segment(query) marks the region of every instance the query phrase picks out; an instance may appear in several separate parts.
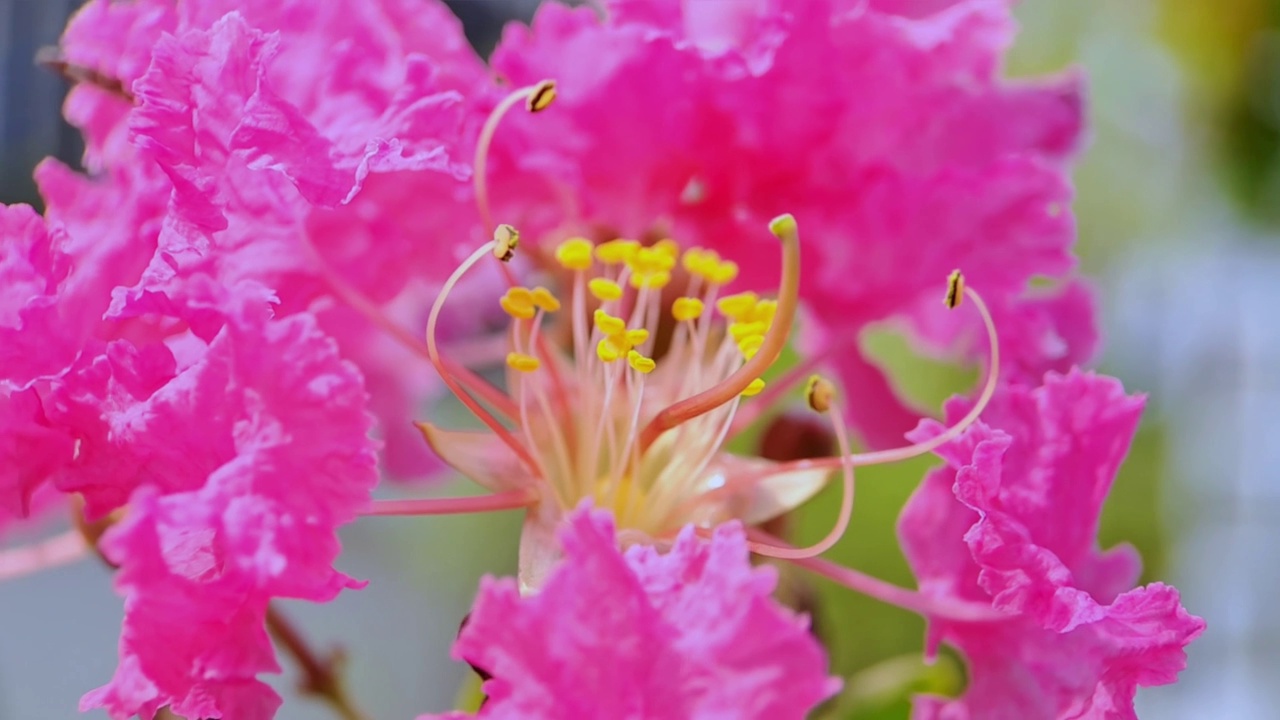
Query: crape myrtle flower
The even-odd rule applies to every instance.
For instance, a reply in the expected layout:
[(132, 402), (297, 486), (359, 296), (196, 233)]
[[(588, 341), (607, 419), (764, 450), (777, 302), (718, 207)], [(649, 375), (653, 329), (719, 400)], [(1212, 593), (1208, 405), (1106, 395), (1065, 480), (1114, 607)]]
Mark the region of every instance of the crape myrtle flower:
[[(277, 668), (264, 627), (268, 601), (274, 597), (329, 601), (342, 589), (360, 585), (331, 567), (339, 551), (335, 528), (355, 518), (376, 481), (375, 454), (361, 378), (309, 315), (273, 318), (271, 293), (249, 280), (228, 288), (206, 276), (196, 276), (166, 297), (166, 309), (86, 321), (76, 313), (106, 299), (82, 299), (81, 289), (96, 287), (99, 267), (73, 264), (67, 252), (76, 248), (64, 232), (50, 231), (29, 207), (0, 209), (6, 234), (6, 276), (28, 280), (5, 288), (6, 334), (32, 351), (4, 359), (7, 444), (1, 493), (7, 509), (27, 506), (38, 483), (78, 496), (86, 519), (115, 521), (97, 546), (106, 560), (120, 567), (116, 583), (126, 599), (119, 668), (109, 684), (83, 698), (82, 708), (103, 707), (115, 718), (152, 717), (161, 706), (192, 717), (271, 718), (280, 698), (255, 676)], [(0, 559), (0, 577), (17, 573), (26, 556), (20, 553)], [(64, 356), (61, 342), (78, 338), (78, 352)]]
[[(817, 646), (799, 622), (767, 601), (773, 579), (746, 570), (741, 549), (794, 561), (857, 590), (926, 615), (936, 627), (1039, 621), (1034, 611), (981, 596), (909, 591), (816, 558), (848, 529), (857, 467), (923, 455), (971, 433), (1004, 373), (1019, 381), (1088, 357), (1095, 342), (1089, 293), (1071, 277), (1069, 191), (1062, 172), (1080, 130), (1077, 81), (1011, 88), (997, 80), (998, 60), (1012, 30), (1005, 2), (903, 3), (608, 3), (606, 17), (547, 5), (531, 31), (512, 30), (493, 58), (499, 89), (440, 5), (412, 2), (91, 2), (70, 26), (57, 63), (78, 80), (65, 112), (86, 132), (88, 178), (49, 162), (36, 171), (50, 211), (6, 208), (1, 321), (17, 352), (2, 351), (1, 457), (17, 463), (0, 474), (0, 510), (27, 512), (45, 487), (80, 495), (86, 521), (110, 524), (95, 547), (114, 566), (127, 609), (116, 677), (82, 702), (121, 718), (169, 709), (192, 717), (270, 718), (280, 700), (256, 678), (278, 668), (265, 629), (273, 597), (326, 601), (357, 582), (333, 570), (337, 527), (357, 516), (525, 509), (516, 582), (488, 582), (457, 654), (491, 672), (492, 714), (521, 714), (557, 686), (531, 644), (503, 645), (493, 615), (520, 618), (532, 635), (561, 632), (557, 610), (593, 594), (625, 603), (634, 661), (678, 655), (684, 676), (722, 683), (673, 689), (671, 707), (737, 716), (768, 715), (778, 697), (807, 708), (832, 692)], [(877, 446), (895, 442), (916, 418), (852, 344), (869, 323), (900, 319), (927, 347), (972, 350), (988, 367), (978, 398), (947, 427), (902, 447), (853, 454), (844, 417)], [(367, 501), (376, 476), (369, 409), (378, 412), (389, 472), (415, 475), (427, 466), (406, 444), (407, 420), (432, 390), (418, 356), (489, 430), (459, 433), (424, 421), (418, 429), (442, 460), (492, 492), (475, 498)], [(837, 369), (848, 401), (818, 375), (806, 381), (807, 403), (829, 419), (837, 456), (783, 463), (729, 454), (724, 445), (824, 362)], [(843, 493), (836, 525), (815, 545), (797, 549), (757, 529), (814, 496), (837, 470)], [(505, 390), (474, 373), (449, 338), (489, 314), (507, 317)], [(779, 676), (775, 656), (715, 635), (769, 626), (801, 671)], [(802, 365), (766, 386), (762, 377), (793, 338), (801, 312), (813, 319)], [(653, 678), (634, 673), (598, 685), (623, 704)], [(540, 641), (557, 653), (596, 638), (591, 626)], [(0, 577), (21, 572), (30, 555), (0, 555)], [(1060, 281), (1049, 296), (1029, 294), (1034, 275)], [(966, 267), (990, 304), (953, 271), (938, 304), (947, 270)], [(1012, 643), (985, 655), (1006, 663), (1020, 646)], [(497, 126), (520, 103), (538, 117), (516, 115), (499, 134)], [(614, 519), (577, 510), (589, 503)]]
[(455, 655), (492, 675), (483, 686), (487, 696), (480, 718), (799, 718), (837, 690), (840, 682), (826, 676), (826, 657), (804, 618), (795, 616), (770, 597), (777, 581), (774, 567), (751, 567), (743, 530), (735, 524), (721, 525), (707, 542), (686, 527), (665, 555), (651, 546), (634, 546), (620, 553), (610, 515), (584, 506), (570, 515), (558, 533), (566, 556), (537, 594), (523, 598), (515, 581), (486, 578), (455, 648)]
[[(1132, 546), (1099, 551), (1096, 539), (1100, 510), (1137, 427), (1143, 399), (1127, 395), (1114, 379), (1074, 370), (1064, 375), (1049, 373), (1040, 387), (1010, 386), (997, 394), (979, 422), (937, 451), (947, 464), (930, 472), (903, 511), (899, 527), (904, 550), (925, 596), (988, 602), (1006, 618), (976, 623), (930, 618), (928, 652), (945, 642), (957, 648), (969, 663), (969, 687), (958, 699), (920, 698), (913, 718), (959, 720), (974, 718), (1048, 720), (1071, 718), (1135, 720), (1133, 704), (1136, 687), (1172, 683), (1186, 664), (1184, 647), (1204, 630), (1205, 623), (1182, 608), (1177, 590), (1159, 582), (1135, 588), (1141, 564)], [(912, 434), (919, 441), (935, 436), (943, 426), (929, 420)], [(948, 419), (968, 412), (970, 402), (958, 399), (947, 404)]]

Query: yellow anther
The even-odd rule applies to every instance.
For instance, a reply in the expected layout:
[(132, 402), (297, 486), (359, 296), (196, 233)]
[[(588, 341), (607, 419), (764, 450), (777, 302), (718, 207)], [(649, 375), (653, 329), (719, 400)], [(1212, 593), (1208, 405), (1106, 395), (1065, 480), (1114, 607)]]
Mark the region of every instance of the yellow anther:
[(713, 284), (722, 285), (730, 283), (738, 276), (739, 270), (739, 266), (734, 261), (725, 261), (721, 262), (708, 262), (705, 267), (703, 274), (706, 279)]
[(730, 336), (737, 342), (741, 343), (744, 339), (754, 335), (762, 335), (768, 331), (768, 327), (763, 323), (757, 322), (734, 322), (729, 324), (728, 328)]
[(769, 228), (770, 232), (780, 239), (795, 238), (798, 234), (798, 227), (795, 218), (791, 214), (787, 213), (778, 216), (769, 222)]
[(704, 304), (701, 299), (690, 297), (680, 297), (673, 302), (672, 309), (672, 315), (674, 319), (680, 322), (695, 320), (701, 316), (704, 310)]
[(835, 388), (830, 382), (820, 376), (815, 374), (808, 379), (806, 387), (806, 398), (811, 408), (817, 412), (824, 413), (830, 409), (835, 397)]
[(763, 335), (749, 335), (738, 342), (739, 349), (745, 358), (749, 360), (756, 355), (764, 341)]
[(612, 338), (607, 338), (602, 340), (597, 344), (596, 351), (599, 359), (606, 363), (611, 363), (617, 361), (623, 354), (626, 350), (621, 348)]
[(744, 397), (750, 397), (758, 394), (765, 388), (765, 383), (761, 378), (756, 378), (742, 391), (741, 395)]
[(665, 270), (659, 270), (651, 272), (643, 273), (634, 271), (630, 278), (630, 284), (633, 288), (640, 289), (650, 289), (659, 290), (666, 286), (670, 281), (671, 277), (669, 272)]
[(611, 280), (603, 278), (593, 278), (588, 283), (588, 288), (591, 294), (599, 300), (605, 302), (618, 300), (622, 297), (623, 293), (621, 286), (617, 283)]
[(678, 243), (672, 239), (668, 238), (663, 238), (653, 245), (653, 249), (671, 258), (673, 265), (675, 260), (680, 256), (680, 249)]
[(534, 113), (544, 110), (556, 99), (556, 86), (554, 80), (547, 79), (539, 82), (535, 87), (528, 99), (526, 107), (529, 112)]
[(952, 271), (948, 279), (948, 286), (944, 302), (947, 307), (953, 309), (959, 306), (963, 297), (964, 289), (964, 277), (960, 270), (957, 269)]
[(672, 269), (675, 264), (675, 255), (656, 248), (650, 248), (640, 247), (632, 258), (627, 261), (633, 272), (639, 274), (651, 274)]
[(753, 292), (744, 292), (733, 295), (726, 296), (716, 301), (716, 308), (725, 316), (734, 320), (745, 318), (754, 308), (758, 301), (758, 296)]
[(777, 306), (777, 301), (772, 299), (764, 299), (759, 301), (741, 318), (746, 321), (763, 323), (767, 326), (771, 324), (776, 314)]
[(504, 263), (510, 261), (514, 254), (519, 242), (519, 233), (514, 227), (508, 224), (500, 224), (495, 229), (493, 255)]
[(640, 373), (647, 374), (653, 371), (656, 366), (656, 362), (652, 359), (644, 356), (634, 350), (630, 350), (627, 355), (629, 365)]
[(603, 264), (614, 265), (630, 261), (640, 247), (638, 241), (623, 239), (615, 239), (600, 244), (595, 247), (595, 255)]
[(555, 258), (564, 267), (571, 270), (588, 270), (592, 264), (592, 244), (584, 238), (576, 237), (565, 240), (555, 249)]
[(557, 312), (561, 307), (561, 303), (549, 290), (540, 286), (533, 289), (531, 295), (532, 303), (538, 308), (546, 312)]
[(685, 270), (693, 274), (702, 275), (709, 262), (719, 262), (719, 256), (713, 251), (706, 250), (698, 247), (694, 247), (685, 251), (682, 257), (681, 262)]
[(521, 353), (511, 352), (506, 356), (506, 362), (509, 367), (520, 372), (533, 372), (539, 369), (541, 364), (538, 358), (533, 356)]
[(504, 311), (513, 317), (520, 319), (530, 319), (534, 317), (536, 311), (534, 297), (534, 293), (525, 287), (511, 287), (500, 299), (500, 304)]
[(649, 337), (650, 333), (647, 329), (640, 328), (636, 329), (630, 329), (626, 330), (623, 336), (628, 344), (633, 347), (643, 344)]
[(622, 319), (611, 315), (603, 310), (597, 309), (594, 313), (593, 317), (595, 325), (604, 335), (609, 336), (620, 335), (626, 330), (625, 323)]

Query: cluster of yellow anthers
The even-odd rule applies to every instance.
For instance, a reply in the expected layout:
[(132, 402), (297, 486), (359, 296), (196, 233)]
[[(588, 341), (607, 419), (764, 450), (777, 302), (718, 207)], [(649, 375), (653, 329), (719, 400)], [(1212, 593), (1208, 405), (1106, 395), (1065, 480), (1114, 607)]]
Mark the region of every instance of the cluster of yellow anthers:
[[(683, 251), (672, 239), (645, 246), (631, 239), (594, 244), (583, 238), (568, 239), (555, 247), (554, 260), (571, 274), (571, 299), (563, 303), (548, 288), (511, 285), (498, 303), (511, 318), (508, 392), (499, 393), (438, 357), (433, 330), (445, 295), (462, 274), (487, 254), (509, 261), (520, 240), (511, 226), (498, 226), (493, 241), (473, 254), (448, 281), (428, 321), (428, 347), (445, 381), (488, 427), (519, 464), (505, 463), (508, 478), (528, 478), (520, 483), (565, 510), (586, 498), (614, 510), (620, 525), (656, 537), (677, 529), (697, 516), (708, 523), (726, 520), (725, 503), (710, 507), (696, 501), (728, 476), (721, 448), (730, 433), (740, 398), (758, 393), (765, 386), (760, 377), (777, 358), (789, 334), (798, 300), (799, 242), (794, 219), (784, 215), (770, 226), (783, 251), (778, 299), (763, 299), (751, 292), (725, 296), (722, 291), (739, 273), (736, 265), (701, 247)], [(427, 439), (446, 461), (475, 475), (486, 471), (459, 450), (477, 443), (426, 425)], [(570, 340), (559, 348), (542, 335), (545, 317), (563, 310)], [(661, 362), (654, 359), (659, 327), (673, 330), (664, 341)], [(679, 296), (663, 295), (675, 281), (686, 284)], [(492, 466), (504, 450), (491, 445), (486, 452)], [(501, 420), (480, 406), (481, 400), (507, 417)]]
[[(567, 270), (585, 273), (598, 261), (606, 272), (586, 281), (587, 292), (601, 305), (592, 312), (593, 326), (600, 336), (593, 350), (598, 360), (609, 365), (625, 358), (630, 368), (646, 375), (656, 369), (656, 362), (638, 349), (647, 346), (652, 331), (645, 327), (628, 327), (627, 321), (604, 308), (623, 301), (626, 285), (636, 291), (658, 293), (670, 283), (677, 260), (690, 278), (689, 293), (676, 298), (670, 305), (671, 318), (695, 331), (705, 312), (706, 299), (738, 276), (738, 264), (721, 259), (716, 252), (696, 247), (681, 252), (677, 242), (664, 238), (649, 248), (629, 239), (617, 239), (596, 245), (583, 238), (572, 238), (561, 243), (555, 250), (556, 261)], [(777, 300), (761, 298), (751, 291), (715, 299), (715, 306), (728, 321), (727, 333), (744, 359), (756, 356), (777, 312)], [(533, 320), (539, 310), (550, 314), (560, 309), (561, 304), (547, 288), (512, 286), (500, 300), (501, 307), (516, 320)], [(531, 353), (513, 352), (506, 357), (508, 366), (523, 373), (539, 370), (542, 363)], [(765, 381), (755, 377), (741, 393), (744, 397), (760, 393)]]

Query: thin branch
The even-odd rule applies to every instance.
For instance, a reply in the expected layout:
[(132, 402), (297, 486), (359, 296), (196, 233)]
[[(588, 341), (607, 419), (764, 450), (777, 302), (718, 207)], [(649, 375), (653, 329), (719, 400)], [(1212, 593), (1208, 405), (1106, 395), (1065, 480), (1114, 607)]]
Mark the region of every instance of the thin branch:
[(358, 709), (351, 699), (341, 676), (346, 661), (345, 654), (341, 649), (335, 649), (321, 657), (308, 643), (297, 627), (293, 624), (275, 607), (269, 607), (266, 619), (267, 629), (278, 645), (294, 658), (303, 673), (303, 678), (299, 685), (299, 690), (302, 694), (316, 697), (329, 704), (343, 720), (368, 720), (368, 716)]

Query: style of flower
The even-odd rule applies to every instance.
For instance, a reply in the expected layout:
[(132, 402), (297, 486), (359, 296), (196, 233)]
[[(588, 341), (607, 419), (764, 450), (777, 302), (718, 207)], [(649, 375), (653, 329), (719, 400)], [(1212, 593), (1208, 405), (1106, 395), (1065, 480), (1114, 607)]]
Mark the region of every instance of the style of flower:
[[(1100, 510), (1137, 427), (1143, 399), (1126, 395), (1117, 380), (1075, 370), (1065, 375), (1049, 373), (1040, 387), (1011, 386), (997, 394), (979, 422), (937, 450), (948, 464), (931, 472), (904, 510), (899, 524), (903, 547), (924, 595), (934, 598), (989, 603), (1005, 617), (978, 623), (936, 618), (929, 621), (929, 652), (944, 642), (957, 647), (968, 662), (970, 682), (965, 694), (958, 699), (920, 698), (914, 718), (1054, 720), (1069, 718), (1135, 720), (1133, 705), (1136, 687), (1173, 683), (1186, 662), (1184, 647), (1202, 632), (1205, 623), (1182, 608), (1176, 589), (1160, 583), (1134, 588), (1141, 566), (1135, 551), (1128, 545), (1100, 553), (1096, 539)], [(919, 441), (943, 431), (939, 423), (929, 422), (913, 433)], [(949, 419), (967, 411), (970, 403), (955, 399), (946, 407)]]
[[(777, 579), (773, 568), (750, 566), (743, 529), (734, 524), (722, 525), (707, 542), (686, 528), (665, 555), (649, 545), (618, 551), (611, 515), (584, 507), (568, 515), (559, 533), (565, 556), (537, 594), (523, 597), (514, 581), (486, 578), (453, 652), (492, 676), (483, 684), (487, 699), (478, 717), (491, 718), (800, 718), (839, 688), (839, 682), (827, 676), (825, 652), (807, 627), (807, 619), (795, 616), (771, 597)], [(467, 717), (455, 712), (443, 717)]]

